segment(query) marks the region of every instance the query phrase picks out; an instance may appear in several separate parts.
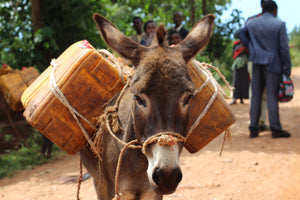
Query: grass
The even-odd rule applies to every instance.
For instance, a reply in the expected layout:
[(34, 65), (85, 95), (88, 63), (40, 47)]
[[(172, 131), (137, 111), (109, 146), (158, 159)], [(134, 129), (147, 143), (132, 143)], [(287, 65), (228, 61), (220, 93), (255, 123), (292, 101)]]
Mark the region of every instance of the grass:
[(39, 152), (41, 148), (42, 140), (42, 136), (39, 132), (35, 131), (34, 131), (31, 136), (27, 138), (27, 143), (29, 144), (30, 148), (29, 148), (22, 144), (21, 146), (22, 147), (17, 150), (7, 150), (6, 153), (2, 154), (0, 157), (0, 178), (7, 177), (11, 177), (17, 172), (21, 170), (29, 169), (33, 169), (36, 166), (47, 163), (49, 160), (53, 160), (58, 158), (64, 156), (65, 154), (60, 148), (55, 145), (53, 145), (52, 154), (52, 158), (48, 159), (41, 155)]

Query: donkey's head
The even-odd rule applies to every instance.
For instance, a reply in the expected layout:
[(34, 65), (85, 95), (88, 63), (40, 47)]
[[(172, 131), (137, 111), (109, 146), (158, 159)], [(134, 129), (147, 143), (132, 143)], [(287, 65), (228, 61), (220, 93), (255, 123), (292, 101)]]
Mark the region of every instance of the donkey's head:
[[(110, 47), (126, 58), (132, 61), (135, 71), (130, 83), (130, 89), (133, 99), (132, 108), (133, 128), (135, 136), (141, 143), (145, 142), (148, 138), (159, 133), (167, 133), (171, 138), (179, 134), (185, 138), (187, 131), (189, 102), (192, 98), (195, 87), (188, 73), (187, 64), (199, 51), (207, 45), (212, 32), (214, 16), (209, 14), (197, 22), (184, 40), (174, 47), (169, 47), (166, 43), (165, 39), (166, 32), (163, 26), (159, 26), (157, 30), (156, 37), (151, 46), (147, 47), (138, 44), (122, 34), (112, 23), (99, 14), (95, 14), (94, 19), (103, 38)], [(148, 145), (144, 152), (148, 161), (148, 168), (147, 172), (150, 183), (158, 194), (166, 194), (174, 192), (179, 182), (181, 181), (182, 175), (179, 164), (179, 156), (183, 147), (183, 142), (175, 142), (170, 145), (166, 145), (155, 142)]]

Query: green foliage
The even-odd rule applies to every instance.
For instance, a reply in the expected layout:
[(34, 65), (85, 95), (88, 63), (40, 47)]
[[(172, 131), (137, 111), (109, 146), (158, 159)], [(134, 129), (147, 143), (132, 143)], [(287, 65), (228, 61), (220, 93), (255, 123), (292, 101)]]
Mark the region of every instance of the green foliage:
[[(209, 44), (205, 50), (202, 54), (206, 55), (214, 66), (218, 67), (221, 72), (226, 78), (228, 81), (232, 81), (232, 73), (231, 66), (233, 61), (232, 56), (233, 40), (235, 32), (242, 26), (243, 19), (240, 15), (241, 11), (234, 9), (231, 14), (231, 20), (227, 22), (222, 22), (219, 16), (217, 16), (214, 32), (212, 36)], [(217, 81), (221, 78), (217, 75), (215, 77)], [(221, 84), (224, 82), (220, 82)]]
[(80, 40), (87, 39), (96, 43), (103, 44), (99, 36), (96, 32), (95, 25), (92, 19), (93, 14), (95, 9), (99, 7), (99, 1), (86, 0), (82, 1), (75, 0), (69, 1), (60, 1), (45, 0), (41, 1), (40, 0), (41, 8), (42, 27), (35, 33), (33, 41), (34, 43), (34, 63), (36, 63), (36, 67), (42, 71), (48, 66), (51, 59), (57, 57), (72, 44)]
[(290, 45), (292, 45), (290, 49), (292, 63), (292, 67), (293, 66), (299, 67), (300, 65), (300, 27), (295, 27), (293, 31), (290, 34)]
[(4, 135), (4, 138), (5, 142), (9, 143), (15, 140), (14, 136), (10, 134), (6, 134), (8, 135)]
[(24, 66), (29, 66), (33, 64), (32, 61), (34, 55), (31, 53), (33, 49), (33, 43), (31, 39), (32, 38), (31, 29), (31, 25), (30, 6), (26, 0), (11, 0), (4, 3), (0, 3), (0, 64), (7, 63), (15, 68), (21, 68)]
[[(134, 16), (138, 16), (142, 18), (144, 22), (149, 20), (153, 20), (160, 24), (164, 24), (167, 28), (171, 28), (173, 25), (173, 13), (176, 11), (182, 11), (185, 17), (185, 22), (186, 27), (190, 29), (197, 20), (198, 20), (205, 15), (202, 12), (202, 0), (200, 1), (191, 0), (187, 1), (179, 0), (163, 0), (165, 1), (149, 0), (145, 1), (141, 0), (101, 0), (100, 3), (101, 9), (95, 11), (101, 14), (106, 17), (116, 25), (124, 34), (129, 35), (133, 34), (134, 30), (132, 26), (132, 19)], [(207, 13), (212, 13), (220, 16), (224, 10), (225, 6), (232, 1), (230, 0), (211, 0), (207, 2)], [(191, 18), (195, 18), (193, 22)]]
[[(33, 35), (31, 16), (31, 1), (21, 0), (10, 0), (5, 3), (0, 3), (1, 24), (0, 27), (0, 49), (1, 57), (0, 64), (7, 63), (15, 68), (20, 68), (23, 66), (35, 65), (41, 72), (48, 66), (51, 58), (55, 58), (61, 54), (65, 49), (78, 40), (87, 39), (97, 48), (106, 48), (106, 46), (99, 36), (92, 19), (93, 13), (97, 12), (102, 14), (114, 23), (124, 34), (129, 35), (133, 34), (132, 19), (135, 16), (139, 16), (145, 21), (152, 19), (158, 23), (162, 23), (168, 28), (173, 26), (172, 16), (174, 12), (180, 10), (185, 16), (186, 27), (190, 29), (195, 22), (203, 16), (202, 1), (188, 0), (190, 1), (176, 0), (166, 0), (162, 1), (152, 0), (145, 1), (139, 0), (84, 0), (58, 1), (46, 0), (40, 1), (41, 17), (42, 24), (40, 29)], [(221, 64), (227, 58), (223, 51), (228, 44), (227, 38), (223, 39), (224, 34), (230, 35), (232, 30), (231, 25), (237, 23), (236, 21), (226, 22), (222, 22), (218, 19), (213, 37), (211, 41), (212, 45), (209, 46), (204, 54), (211, 60), (217, 59)], [(218, 18), (221, 14), (231, 0), (211, 0), (206, 2), (206, 13), (214, 13)], [(225, 31), (229, 27), (230, 31)]]
[[(13, 176), (16, 172), (22, 170), (27, 169), (31, 169), (35, 166), (43, 164), (48, 162), (50, 160), (37, 153), (40, 151), (42, 142), (42, 135), (36, 131), (34, 131), (32, 135), (28, 138), (27, 139), (27, 143), (29, 144), (30, 148), (29, 148), (24, 145), (23, 145), (17, 150), (9, 150), (4, 154), (0, 156), (0, 178)], [(56, 159), (64, 155), (64, 152), (61, 150), (55, 145), (53, 147), (51, 160)], [(5, 138), (10, 140), (13, 138)]]

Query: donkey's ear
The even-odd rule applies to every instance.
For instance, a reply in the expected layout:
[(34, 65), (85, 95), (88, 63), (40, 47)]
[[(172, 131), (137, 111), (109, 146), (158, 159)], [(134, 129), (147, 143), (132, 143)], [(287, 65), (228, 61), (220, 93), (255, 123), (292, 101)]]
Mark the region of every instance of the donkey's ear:
[(102, 37), (105, 41), (109, 47), (110, 47), (124, 57), (132, 61), (135, 67), (136, 66), (137, 66), (140, 60), (142, 52), (146, 50), (146, 47), (143, 46), (139, 44), (127, 37), (120, 31), (119, 32), (118, 28), (104, 17), (101, 15), (97, 13), (96, 12), (93, 16), (93, 20), (94, 20), (100, 32)]
[(192, 29), (186, 37), (182, 42), (178, 44), (177, 48), (179, 48), (182, 52), (184, 60), (187, 62), (195, 56), (201, 50), (207, 45), (211, 36), (213, 29), (214, 22), (215, 16), (211, 14), (210, 14), (208, 15), (207, 15), (201, 19), (194, 25)]

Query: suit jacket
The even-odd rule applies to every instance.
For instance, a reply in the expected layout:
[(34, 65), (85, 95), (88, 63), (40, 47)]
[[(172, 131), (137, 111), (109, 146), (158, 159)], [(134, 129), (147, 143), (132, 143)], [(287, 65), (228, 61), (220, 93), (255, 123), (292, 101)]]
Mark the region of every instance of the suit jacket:
[(284, 73), (290, 75), (291, 68), (291, 64), (289, 48), (285, 22), (278, 19), (268, 12), (264, 12), (261, 16), (251, 19), (244, 28), (241, 29), (238, 33), (239, 38), (245, 46), (249, 49), (250, 53), (249, 60), (256, 64), (266, 64), (268, 71), (279, 74)]

